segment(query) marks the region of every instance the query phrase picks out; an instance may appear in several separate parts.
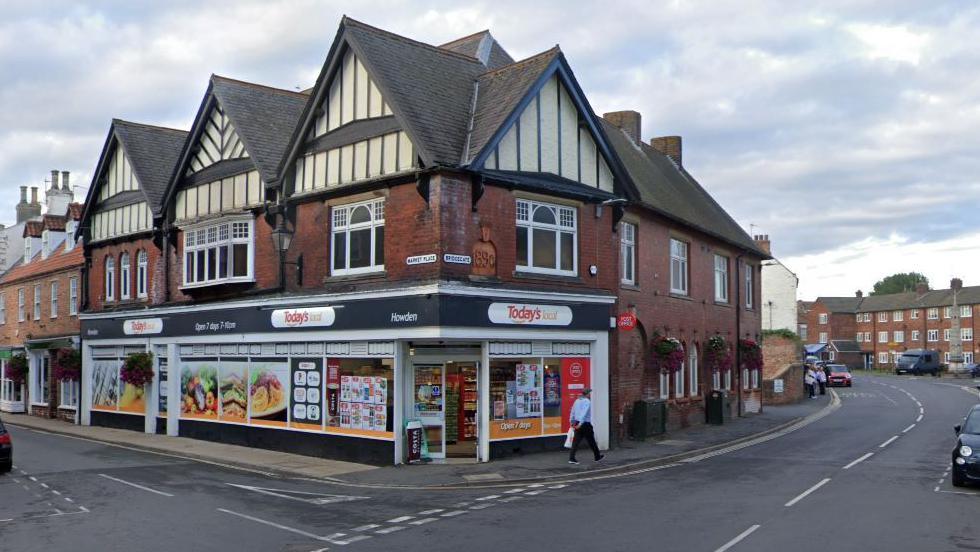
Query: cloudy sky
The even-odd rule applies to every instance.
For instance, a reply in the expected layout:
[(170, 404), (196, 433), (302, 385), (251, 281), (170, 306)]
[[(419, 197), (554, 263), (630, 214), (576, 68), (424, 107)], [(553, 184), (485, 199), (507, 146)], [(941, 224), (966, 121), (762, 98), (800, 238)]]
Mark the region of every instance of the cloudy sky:
[(435, 45), (488, 27), (517, 60), (560, 44), (597, 112), (634, 108), (643, 114), (643, 137), (680, 133), (684, 139), (684, 164), (748, 231), (770, 234), (775, 254), (801, 277), (800, 298), (853, 294), (893, 271), (920, 270), (941, 287), (957, 274), (969, 285), (980, 285), (980, 229), (975, 212), (980, 202), (980, 50), (975, 41), (980, 9), (971, 2), (919, 1), (789, 2), (785, 0), (602, 2), (566, 1), (551, 3), (504, 0), (459, 2), (271, 0), (142, 2), (133, 0), (63, 1), (3, 0), (0, 23), (0, 221), (11, 222), (19, 185), (41, 185), (51, 169), (72, 170), (74, 183), (87, 186), (112, 117), (188, 129), (212, 73), (293, 89), (311, 87), (343, 14)]

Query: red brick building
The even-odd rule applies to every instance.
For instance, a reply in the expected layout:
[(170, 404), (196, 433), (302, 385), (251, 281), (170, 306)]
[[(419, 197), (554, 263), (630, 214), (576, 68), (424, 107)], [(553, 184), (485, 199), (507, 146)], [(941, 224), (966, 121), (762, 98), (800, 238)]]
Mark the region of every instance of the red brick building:
[[(83, 422), (379, 463), (404, 462), (411, 450), (403, 427), (419, 423), (432, 456), (489, 458), (562, 445), (570, 406), (584, 387), (592, 387), (595, 432), (602, 448), (625, 435), (633, 401), (665, 395), (675, 426), (703, 422), (702, 393), (725, 384), (751, 410), (758, 407), (758, 374), (713, 375), (698, 362), (702, 342), (717, 334), (733, 346), (738, 336), (758, 338), (758, 262), (765, 256), (681, 166), (679, 138), (656, 139), (653, 147), (638, 143), (640, 122), (620, 113), (597, 118), (558, 48), (515, 62), (486, 31), (437, 47), (408, 39), (345, 18), (314, 87), (299, 93), (213, 76), (189, 133), (114, 120), (94, 178), (82, 227), (86, 240), (87, 298), (83, 324), (84, 353)], [(152, 386), (138, 390), (120, 381), (122, 364), (133, 352), (153, 352), (157, 376)], [(685, 362), (677, 374), (661, 374), (650, 360), (654, 333), (682, 342)], [(639, 318), (638, 330), (624, 335), (614, 329), (616, 314), (630, 310)], [(147, 273), (135, 277), (132, 262), (145, 250)]]

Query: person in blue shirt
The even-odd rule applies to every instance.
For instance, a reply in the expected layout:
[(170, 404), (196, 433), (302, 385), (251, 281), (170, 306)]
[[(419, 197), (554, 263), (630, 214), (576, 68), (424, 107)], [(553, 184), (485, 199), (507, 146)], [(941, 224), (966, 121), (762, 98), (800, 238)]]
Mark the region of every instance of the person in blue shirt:
[(595, 461), (600, 461), (604, 456), (600, 452), (595, 439), (593, 427), (591, 421), (591, 403), (590, 399), (591, 391), (590, 387), (582, 390), (581, 394), (573, 404), (570, 415), (570, 425), (575, 431), (570, 454), (569, 464), (579, 464), (575, 457), (577, 449), (584, 438), (587, 441), (594, 454)]

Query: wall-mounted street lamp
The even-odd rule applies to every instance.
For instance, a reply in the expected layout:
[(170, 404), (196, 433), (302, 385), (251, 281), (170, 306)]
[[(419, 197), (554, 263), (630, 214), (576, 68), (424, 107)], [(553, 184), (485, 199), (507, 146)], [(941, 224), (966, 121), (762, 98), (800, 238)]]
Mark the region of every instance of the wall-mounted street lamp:
[(274, 247), (279, 254), (280, 266), (279, 274), (281, 286), (285, 292), (285, 265), (294, 265), (297, 269), (297, 284), (302, 286), (303, 270), (303, 258), (300, 254), (295, 262), (286, 261), (286, 255), (293, 239), (293, 232), (286, 227), (284, 217), (280, 216), (277, 226), (271, 233), (271, 237)]

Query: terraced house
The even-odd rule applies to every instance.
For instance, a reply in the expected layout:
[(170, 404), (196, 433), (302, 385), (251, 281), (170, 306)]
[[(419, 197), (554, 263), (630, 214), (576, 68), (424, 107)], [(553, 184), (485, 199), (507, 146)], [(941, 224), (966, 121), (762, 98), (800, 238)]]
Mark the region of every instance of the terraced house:
[[(602, 448), (625, 436), (634, 401), (664, 396), (676, 425), (703, 422), (702, 394), (710, 387), (727, 386), (751, 402), (759, 375), (740, 371), (712, 374), (699, 365), (699, 347), (712, 335), (758, 337), (758, 262), (766, 256), (681, 166), (679, 138), (639, 142), (639, 115), (621, 111), (597, 118), (560, 48), (515, 62), (487, 31), (435, 47), (344, 18), (314, 86), (298, 93), (213, 75), (189, 133), (114, 120), (98, 165), (82, 223), (88, 280), (83, 325), (83, 422), (378, 463), (401, 463), (417, 452), (418, 440), (407, 440), (405, 426), (420, 425), (429, 456), (487, 460), (507, 454), (562, 446), (571, 404), (584, 387), (592, 387), (595, 430)], [(156, 378), (143, 390), (121, 381), (132, 352), (152, 351)], [(654, 335), (673, 338), (685, 349), (683, 366), (666, 369), (651, 356)], [(632, 311), (640, 321), (636, 330), (616, 330), (617, 315)]]

